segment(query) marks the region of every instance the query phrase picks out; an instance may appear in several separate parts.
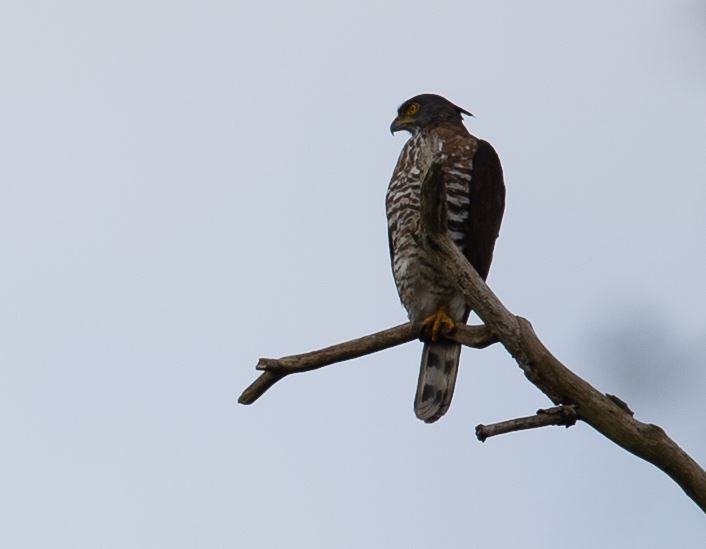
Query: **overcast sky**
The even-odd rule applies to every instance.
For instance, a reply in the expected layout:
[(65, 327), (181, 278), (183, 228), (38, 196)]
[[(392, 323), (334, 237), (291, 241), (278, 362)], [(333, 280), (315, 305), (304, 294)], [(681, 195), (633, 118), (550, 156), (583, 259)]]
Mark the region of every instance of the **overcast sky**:
[(473, 426), (529, 414), (550, 404), (500, 347), (463, 351), (455, 399), (447, 416), (433, 426), (416, 421), (412, 409), (421, 345), (416, 343), (282, 381), (251, 408), (236, 404), (237, 394), (254, 379), (257, 357), (300, 353), (404, 322), (390, 271), (384, 205), (386, 186), (405, 137), (387, 131), (399, 103), (420, 92), (439, 92), (476, 115), (466, 122), (473, 133), (492, 142), (503, 160), (509, 200), (489, 284), (512, 312), (528, 317), (547, 346), (577, 374), (628, 402), (640, 420), (658, 423), (701, 464), (706, 463), (706, 242), (706, 4), (695, 0), (563, 2), (398, 1), (388, 2), (3, 1), (0, 5), (0, 254), (0, 546), (11, 548), (502, 548), (704, 548), (706, 517), (666, 475), (611, 443), (584, 424), (509, 435), (478, 443)]

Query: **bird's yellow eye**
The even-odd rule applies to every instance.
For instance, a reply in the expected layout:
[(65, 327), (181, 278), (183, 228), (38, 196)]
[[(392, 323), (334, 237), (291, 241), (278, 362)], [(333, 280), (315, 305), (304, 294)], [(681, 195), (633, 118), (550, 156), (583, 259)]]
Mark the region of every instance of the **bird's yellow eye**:
[(407, 107), (405, 111), (405, 115), (410, 116), (412, 116), (416, 114), (420, 109), (420, 105), (417, 103), (412, 103)]

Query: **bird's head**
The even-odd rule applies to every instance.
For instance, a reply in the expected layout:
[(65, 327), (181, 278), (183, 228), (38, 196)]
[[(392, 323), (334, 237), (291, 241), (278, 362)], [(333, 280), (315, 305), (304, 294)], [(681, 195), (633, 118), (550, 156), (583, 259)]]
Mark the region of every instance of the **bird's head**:
[(469, 112), (455, 105), (443, 97), (435, 94), (422, 94), (406, 100), (399, 108), (397, 117), (393, 121), (389, 129), (393, 135), (396, 131), (406, 130), (413, 134), (430, 127), (446, 122), (461, 123), (463, 114), (473, 116)]

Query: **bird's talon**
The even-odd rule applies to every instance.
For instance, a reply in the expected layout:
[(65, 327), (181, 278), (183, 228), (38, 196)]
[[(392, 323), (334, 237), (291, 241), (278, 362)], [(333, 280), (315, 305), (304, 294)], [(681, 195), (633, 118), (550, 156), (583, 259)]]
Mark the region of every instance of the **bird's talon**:
[(439, 338), (440, 333), (443, 335), (451, 332), (455, 329), (456, 325), (455, 321), (450, 317), (445, 309), (441, 308), (431, 315), (426, 318), (422, 321), (422, 330), (429, 338), (431, 342), (436, 342)]

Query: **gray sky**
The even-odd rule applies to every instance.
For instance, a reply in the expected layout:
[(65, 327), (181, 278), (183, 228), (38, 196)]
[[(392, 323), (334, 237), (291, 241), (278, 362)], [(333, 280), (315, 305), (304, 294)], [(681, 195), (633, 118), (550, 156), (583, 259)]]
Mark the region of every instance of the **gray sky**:
[(261, 2), (5, 2), (0, 5), (0, 147), (0, 251), (4, 259), (0, 279), (0, 437), (0, 546), (16, 548), (223, 548), (564, 547), (702, 548), (706, 533), (704, 515), (665, 474), (623, 451), (584, 425), (516, 434), (478, 443), (473, 426), (523, 415), (549, 404), (500, 348), (465, 352), (450, 414), (431, 427), (416, 420), (411, 410), (421, 346), (413, 344), (284, 381), (250, 408), (236, 405), (235, 398), (254, 377), (257, 358), (305, 351), (404, 322), (389, 268), (383, 194), (404, 138), (387, 131), (398, 104), (418, 92), (439, 92), (477, 115), (467, 122), (472, 132), (493, 142), (504, 161), (509, 204), (489, 283), (509, 308), (529, 318), (544, 341), (568, 366), (601, 389), (622, 396), (643, 420), (659, 423), (699, 462), (706, 463), (706, 414), (704, 409), (706, 338), (706, 215), (706, 5), (695, 1), (590, 2)]

